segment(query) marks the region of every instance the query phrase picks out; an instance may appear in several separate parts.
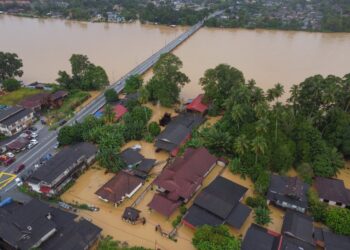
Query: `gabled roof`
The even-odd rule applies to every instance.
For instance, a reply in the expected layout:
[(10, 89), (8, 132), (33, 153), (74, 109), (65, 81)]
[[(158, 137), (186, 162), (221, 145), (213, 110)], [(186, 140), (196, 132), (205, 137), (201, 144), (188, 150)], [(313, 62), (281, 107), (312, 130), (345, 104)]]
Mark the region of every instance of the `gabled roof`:
[(270, 233), (268, 230), (262, 227), (255, 224), (252, 224), (248, 230), (246, 234), (242, 243), (241, 249), (244, 250), (277, 250), (278, 248), (279, 241), (280, 237), (275, 234)]
[(306, 209), (308, 204), (307, 198), (307, 194), (309, 187), (309, 185), (303, 182), (297, 177), (279, 176), (281, 175), (272, 174), (270, 180), (270, 185), (267, 194), (267, 199), (274, 201), (284, 201), (291, 204), (295, 204), (296, 206), (301, 207)]
[(174, 117), (164, 130), (156, 137), (155, 146), (158, 148), (168, 151), (172, 151), (181, 145), (190, 135), (193, 129), (197, 127), (205, 121), (202, 115), (194, 113), (182, 113), (175, 117)]
[(283, 224), (282, 229), (282, 233), (284, 234), (314, 246), (315, 244), (313, 236), (314, 231), (313, 222), (312, 218), (310, 216), (297, 212), (292, 211), (288, 209), (285, 215)]
[(323, 230), (322, 229), (323, 233), (325, 248), (327, 250), (349, 250), (350, 248), (350, 237), (348, 236), (344, 236), (335, 234), (329, 231)]
[(143, 155), (138, 152), (140, 151), (131, 148), (127, 148), (119, 154), (120, 157), (126, 165), (134, 165), (140, 163), (144, 158), (144, 156)]
[(103, 199), (115, 204), (121, 202), (125, 196), (133, 192), (139, 185), (143, 183), (142, 179), (128, 172), (124, 171), (120, 171), (111, 179), (100, 188), (94, 193)]
[(36, 171), (29, 180), (29, 182), (34, 182), (41, 181), (45, 182), (49, 184), (62, 174), (66, 170), (74, 164), (80, 159), (87, 159), (96, 154), (97, 150), (96, 146), (90, 143), (83, 142), (74, 145), (65, 147), (59, 152), (55, 155)]
[(141, 171), (142, 172), (147, 174), (151, 171), (154, 166), (156, 162), (156, 160), (152, 159), (143, 159), (139, 166), (138, 165), (137, 170)]
[(208, 105), (204, 104), (202, 101), (204, 97), (204, 94), (200, 94), (190, 103), (185, 107), (189, 110), (198, 112), (203, 113), (208, 110)]
[(186, 199), (190, 198), (197, 189), (201, 184), (206, 173), (216, 164), (217, 158), (209, 153), (207, 149), (203, 148), (196, 149), (188, 148), (184, 153), (183, 157), (176, 157), (173, 163), (167, 166), (159, 176), (154, 180), (154, 184), (168, 191), (168, 198), (174, 200), (178, 200), (179, 198)]
[(14, 106), (7, 109), (0, 110), (0, 123), (5, 125), (8, 126), (23, 118), (33, 112), (32, 110), (17, 106)]
[(59, 91), (54, 92), (56, 93), (51, 94), (49, 98), (50, 98), (50, 101), (57, 101), (55, 100), (60, 99), (66, 97), (68, 94), (68, 92), (63, 90), (59, 90)]
[(280, 244), (280, 248), (277, 250), (316, 250), (316, 248), (315, 246), (303, 241), (292, 237), (288, 235), (282, 235), (281, 237)]
[(315, 187), (317, 191), (320, 198), (325, 199), (331, 201), (339, 202), (348, 205), (350, 205), (350, 190), (345, 187), (343, 180), (335, 179), (332, 178), (316, 177), (315, 182)]
[[(48, 205), (36, 199), (34, 199), (24, 205), (14, 204), (8, 205), (0, 209), (0, 237), (9, 244), (15, 248), (22, 249), (29, 249), (38, 244), (40, 249), (55, 249), (80, 250), (85, 249), (93, 242), (97, 239), (101, 229), (86, 220), (75, 222), (77, 216)], [(50, 233), (54, 234), (43, 243), (40, 246), (40, 240)]]
[(39, 107), (45, 103), (48, 99), (50, 95), (49, 93), (43, 92), (44, 93), (39, 93), (28, 97), (26, 98), (20, 102), (20, 105), (25, 108), (35, 108)]
[(128, 112), (127, 108), (126, 108), (122, 105), (120, 104), (118, 104), (114, 106), (115, 118), (117, 120), (119, 120), (124, 114)]
[(168, 199), (165, 195), (159, 194), (155, 194), (152, 200), (148, 205), (150, 208), (167, 217), (171, 217), (170, 216), (182, 203), (182, 201), (178, 200), (176, 201)]
[(138, 219), (141, 212), (141, 211), (138, 210), (133, 207), (126, 207), (122, 216), (123, 219), (132, 221), (136, 221)]
[(218, 176), (215, 180), (206, 187), (196, 198), (193, 205), (189, 210), (184, 219), (188, 223), (195, 227), (204, 225), (206, 224), (214, 226), (226, 223), (236, 228), (240, 228), (243, 224), (251, 212), (250, 208), (244, 205), (239, 202), (248, 189), (225, 178)]

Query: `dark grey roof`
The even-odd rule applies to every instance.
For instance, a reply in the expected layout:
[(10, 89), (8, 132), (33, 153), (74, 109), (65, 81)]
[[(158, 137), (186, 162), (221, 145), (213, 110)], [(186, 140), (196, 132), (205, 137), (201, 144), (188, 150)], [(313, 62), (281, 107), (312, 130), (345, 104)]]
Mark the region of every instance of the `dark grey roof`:
[(155, 147), (168, 151), (171, 151), (176, 148), (191, 134), (192, 130), (202, 124), (206, 120), (202, 115), (194, 113), (182, 113), (175, 117), (174, 117), (168, 125), (156, 138)]
[(14, 106), (4, 110), (0, 110), (0, 123), (5, 125), (8, 126), (23, 118), (24, 117), (33, 112), (32, 110), (23, 108), (18, 106)]
[[(36, 244), (45, 236), (50, 232), (54, 232), (53, 236), (47, 239), (45, 243), (40, 245), (40, 249), (66, 249), (70, 250), (77, 249), (86, 249), (89, 242), (95, 241), (100, 233), (101, 229), (86, 221), (76, 223), (75, 220), (77, 216), (50, 206), (36, 199), (34, 199), (25, 205), (21, 205), (14, 203), (6, 206), (0, 209), (0, 237), (12, 247), (20, 249), (30, 249)], [(71, 247), (66, 247), (66, 245), (71, 245)], [(48, 217), (49, 214), (51, 218)]]
[(328, 178), (320, 177), (316, 177), (315, 182), (315, 187), (317, 191), (320, 198), (328, 200), (342, 203), (346, 205), (350, 205), (350, 190), (345, 187), (343, 180)]
[(313, 234), (314, 232), (313, 221), (311, 217), (307, 215), (297, 212), (289, 210), (288, 209), (285, 215), (283, 224), (282, 229), (282, 233), (305, 242), (309, 244), (314, 245), (314, 241)]
[(213, 225), (213, 226), (226, 223), (236, 228), (240, 228), (250, 214), (251, 209), (239, 202), (247, 190), (248, 189), (225, 178), (218, 176), (215, 180), (206, 187), (197, 197), (194, 202), (194, 204), (189, 210), (184, 219), (192, 225), (197, 227), (206, 224)]
[(53, 181), (67, 169), (69, 168), (80, 159), (87, 159), (96, 154), (97, 150), (96, 146), (90, 143), (82, 142), (84, 143), (79, 143), (71, 146), (67, 146), (55, 155), (49, 160), (41, 167), (37, 170), (29, 180), (29, 182), (42, 181), (47, 183), (51, 183)]
[(156, 162), (156, 160), (152, 159), (143, 159), (139, 166), (137, 167), (137, 171), (138, 170), (147, 174), (151, 171), (154, 166)]
[(238, 203), (237, 206), (234, 207), (230, 214), (226, 219), (226, 223), (231, 226), (235, 228), (241, 228), (247, 218), (250, 214), (252, 210), (251, 208), (241, 203)]
[(144, 158), (145, 157), (141, 154), (140, 154), (138, 150), (135, 150), (131, 148), (127, 148), (127, 149), (123, 151), (120, 153), (120, 157), (124, 162), (125, 164), (130, 165), (134, 165), (140, 163)]
[(277, 201), (286, 202), (306, 209), (308, 205), (307, 197), (307, 193), (309, 188), (309, 185), (301, 181), (298, 177), (293, 177), (283, 176), (272, 174), (270, 180), (270, 184), (269, 189), (267, 194), (267, 198), (272, 201)]
[(139, 217), (141, 211), (138, 210), (133, 207), (127, 207), (127, 209), (126, 207), (122, 216), (123, 219), (132, 221), (136, 221)]
[(0, 122), (1, 122), (6, 119), (21, 111), (22, 109), (23, 111), (23, 108), (19, 106), (14, 106), (10, 107), (3, 109), (0, 110)]
[(315, 246), (298, 239), (292, 237), (287, 235), (283, 235), (281, 241), (282, 241), (281, 246), (279, 249), (280, 250), (315, 250), (316, 248)]
[(275, 236), (269, 233), (266, 229), (255, 224), (252, 224), (248, 230), (246, 234), (242, 243), (241, 250), (277, 250), (280, 237)]
[(323, 230), (324, 241), (325, 247), (326, 250), (349, 250), (350, 248), (350, 237), (348, 236), (344, 236), (335, 234), (329, 231)]

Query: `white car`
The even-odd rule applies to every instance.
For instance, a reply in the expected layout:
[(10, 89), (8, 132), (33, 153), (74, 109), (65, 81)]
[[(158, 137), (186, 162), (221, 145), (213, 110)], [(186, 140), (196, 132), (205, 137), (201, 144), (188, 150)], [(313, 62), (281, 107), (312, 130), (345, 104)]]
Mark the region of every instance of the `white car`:
[(7, 156), (10, 158), (14, 158), (16, 156), (11, 152), (7, 152), (6, 155)]
[(23, 184), (23, 180), (22, 182), (21, 178), (17, 177), (15, 180), (17, 186), (22, 186)]
[(31, 141), (30, 139), (30, 143), (35, 144), (35, 145), (39, 143), (38, 142), (36, 139), (32, 139)]
[(140, 144), (136, 144), (130, 148), (134, 149), (132, 150), (137, 150), (138, 151), (142, 149), (142, 146)]
[(35, 140), (31, 140), (31, 141), (27, 147), (29, 149), (30, 149), (37, 145), (38, 143), (39, 142)]
[(32, 132), (31, 135), (32, 138), (34, 138), (38, 137), (38, 134), (34, 132)]

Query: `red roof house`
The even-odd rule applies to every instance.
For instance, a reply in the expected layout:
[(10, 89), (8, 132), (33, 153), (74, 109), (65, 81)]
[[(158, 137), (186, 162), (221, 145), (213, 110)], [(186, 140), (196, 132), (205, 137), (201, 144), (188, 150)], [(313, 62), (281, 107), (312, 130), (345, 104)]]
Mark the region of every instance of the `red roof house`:
[(175, 158), (174, 162), (168, 165), (159, 176), (155, 179), (153, 183), (161, 194), (156, 194), (148, 206), (152, 209), (168, 217), (175, 211), (175, 209), (183, 203), (188, 201), (201, 186), (204, 179), (215, 165), (217, 161), (217, 158), (209, 153), (207, 149), (203, 148), (196, 149), (190, 148), (185, 151), (184, 156)]
[(208, 109), (208, 105), (204, 104), (202, 101), (204, 97), (204, 94), (200, 94), (190, 103), (186, 106), (186, 109), (192, 111), (201, 113), (205, 113)]
[(107, 202), (111, 202), (116, 206), (120, 204), (125, 198), (130, 198), (142, 187), (144, 180), (136, 176), (131, 173), (124, 171), (120, 171), (110, 180), (106, 183), (98, 190), (94, 193), (101, 199)]
[(122, 105), (120, 104), (118, 104), (114, 106), (115, 118), (117, 120), (119, 120), (124, 114), (128, 112), (127, 108), (126, 108)]

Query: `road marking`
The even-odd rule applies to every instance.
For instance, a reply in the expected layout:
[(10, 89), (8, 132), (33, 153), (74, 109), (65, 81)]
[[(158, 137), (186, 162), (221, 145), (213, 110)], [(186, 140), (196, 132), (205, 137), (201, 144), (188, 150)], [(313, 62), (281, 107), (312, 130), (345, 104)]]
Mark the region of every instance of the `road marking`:
[[(12, 182), (16, 177), (16, 175), (14, 174), (4, 172), (0, 172), (0, 190), (2, 189)], [(4, 178), (6, 179), (3, 179)]]

